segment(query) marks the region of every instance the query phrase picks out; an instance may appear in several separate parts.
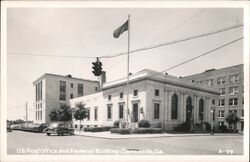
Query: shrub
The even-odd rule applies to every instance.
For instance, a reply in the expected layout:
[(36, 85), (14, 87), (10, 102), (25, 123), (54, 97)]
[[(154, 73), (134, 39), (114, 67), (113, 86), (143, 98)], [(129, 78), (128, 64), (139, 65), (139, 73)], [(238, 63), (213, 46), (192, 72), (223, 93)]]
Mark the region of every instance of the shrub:
[(207, 122), (203, 123), (205, 124), (205, 128), (207, 131), (211, 131), (211, 125)]
[(220, 125), (218, 129), (219, 129), (220, 132), (224, 133), (228, 132), (227, 126), (225, 125)]
[(175, 131), (180, 132), (186, 132), (190, 131), (191, 125), (190, 127), (190, 123), (186, 122), (185, 122), (180, 125), (174, 128)]
[(113, 124), (114, 129), (115, 128), (119, 128), (119, 125), (121, 121), (120, 120), (116, 120)]
[(111, 127), (107, 126), (105, 127), (85, 127), (84, 130), (86, 132), (97, 132), (110, 131)]
[(136, 134), (145, 134), (158, 133), (162, 133), (162, 129), (160, 128), (136, 128), (132, 130), (131, 129), (131, 133)]
[(111, 131), (111, 133), (115, 133), (124, 134), (130, 134), (130, 129), (123, 129), (117, 128), (113, 128), (109, 131)]
[(150, 126), (150, 122), (147, 120), (143, 119), (138, 122), (138, 127), (141, 128), (149, 128)]

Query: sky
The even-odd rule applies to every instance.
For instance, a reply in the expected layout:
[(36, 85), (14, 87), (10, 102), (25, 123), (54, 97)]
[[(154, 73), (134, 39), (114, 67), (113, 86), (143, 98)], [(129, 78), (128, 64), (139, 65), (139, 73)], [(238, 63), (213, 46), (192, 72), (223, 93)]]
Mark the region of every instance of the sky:
[[(48, 57), (34, 56), (37, 54), (41, 55), (96, 56), (108, 55), (127, 51), (128, 45), (128, 32), (124, 32), (117, 40), (113, 36), (113, 31), (125, 22), (130, 14), (130, 48), (131, 50), (180, 39), (243, 23), (243, 9), (216, 8), (142, 8), (9, 8), (7, 11), (7, 107), (8, 119), (25, 119), (25, 102), (28, 102), (29, 116), (29, 120), (34, 120), (34, 112), (32, 109), (34, 101), (34, 89), (32, 82), (45, 73), (50, 73), (62, 75), (70, 74), (74, 77), (96, 80), (98, 79), (92, 74), (92, 62), (96, 60), (92, 58), (90, 59), (63, 57)], [(130, 56), (130, 72), (135, 73), (144, 69), (151, 69), (157, 71), (162, 71), (189, 59), (211, 50), (224, 44), (243, 36), (243, 27), (209, 36), (155, 49), (133, 53)], [(218, 69), (243, 63), (243, 41), (241, 40), (224, 48), (171, 70), (167, 73), (177, 76), (185, 76), (202, 72), (208, 69), (214, 68)], [(106, 59), (101, 59), (103, 67), (107, 74), (107, 82), (127, 76), (127, 68), (126, 55), (114, 58)], [(21, 54), (32, 54), (33, 56)]]

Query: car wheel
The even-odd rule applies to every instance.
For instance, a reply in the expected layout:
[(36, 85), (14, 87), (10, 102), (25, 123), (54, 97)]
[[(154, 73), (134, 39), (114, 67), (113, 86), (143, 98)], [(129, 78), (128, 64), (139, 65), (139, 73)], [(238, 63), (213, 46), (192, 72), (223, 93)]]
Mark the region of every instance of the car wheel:
[(61, 133), (58, 133), (58, 136), (61, 136)]
[(52, 134), (48, 133), (46, 134), (49, 136)]

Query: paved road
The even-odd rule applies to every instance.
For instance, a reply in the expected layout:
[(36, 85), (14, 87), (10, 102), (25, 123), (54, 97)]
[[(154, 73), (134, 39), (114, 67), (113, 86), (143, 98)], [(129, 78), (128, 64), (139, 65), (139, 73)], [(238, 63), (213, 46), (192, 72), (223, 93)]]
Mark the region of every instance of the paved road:
[(235, 154), (239, 155), (243, 154), (243, 135), (225, 135), (203, 136), (172, 137), (147, 138), (131, 139), (104, 139), (80, 136), (47, 136), (46, 134), (38, 133), (34, 133), (18, 131), (8, 132), (7, 136), (8, 154), (37, 154), (35, 153), (44, 154), (89, 154), (87, 153), (103, 154), (107, 153), (112, 154), (152, 154), (152, 153), (160, 155), (160, 154), (169, 155), (219, 155), (220, 153), (226, 155)]

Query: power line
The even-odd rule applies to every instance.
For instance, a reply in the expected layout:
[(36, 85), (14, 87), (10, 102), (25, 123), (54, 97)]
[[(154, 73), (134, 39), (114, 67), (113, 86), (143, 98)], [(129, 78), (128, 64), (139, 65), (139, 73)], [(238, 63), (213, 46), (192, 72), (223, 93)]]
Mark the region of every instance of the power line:
[[(220, 29), (215, 30), (210, 32), (204, 33), (197, 35), (184, 38), (168, 42), (159, 44), (133, 50), (130, 51), (130, 54), (137, 52), (142, 51), (148, 50), (161, 47), (164, 46), (171, 45), (187, 41), (203, 37), (207, 36), (212, 35), (226, 31), (241, 27), (244, 25), (242, 24), (238, 25), (235, 25), (228, 27)], [(14, 55), (24, 55), (37, 56), (54, 57), (78, 58), (92, 59), (95, 58), (112, 58), (121, 56), (127, 54), (127, 52), (123, 52), (116, 54), (107, 55), (101, 56), (78, 56), (60, 55), (45, 55), (30, 53), (24, 53), (10, 52), (7, 54)]]
[(243, 37), (241, 37), (239, 38), (234, 40), (218, 47), (214, 49), (209, 51), (197, 56), (187, 60), (183, 62), (173, 66), (158, 73), (151, 76), (149, 77), (152, 78), (155, 76), (168, 71), (180, 66), (194, 60), (209, 54), (220, 49), (225, 47), (238, 41), (243, 39)]
[[(243, 39), (243, 37), (239, 37), (241, 38), (238, 38), (234, 40), (222, 45), (202, 54), (194, 57), (183, 62), (173, 66), (169, 68), (155, 74), (150, 76), (149, 78), (152, 78), (165, 72), (173, 69), (189, 62), (204, 56), (209, 54), (213, 52), (223, 48), (232, 44), (238, 41)], [(124, 77), (113, 81), (112, 82), (118, 81), (124, 79), (125, 79), (128, 77)]]

